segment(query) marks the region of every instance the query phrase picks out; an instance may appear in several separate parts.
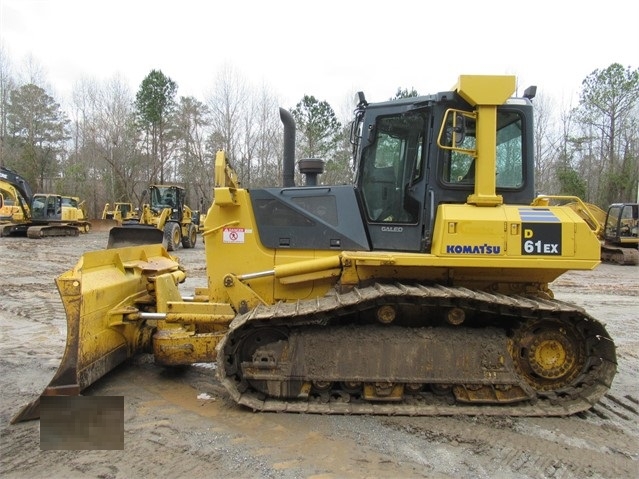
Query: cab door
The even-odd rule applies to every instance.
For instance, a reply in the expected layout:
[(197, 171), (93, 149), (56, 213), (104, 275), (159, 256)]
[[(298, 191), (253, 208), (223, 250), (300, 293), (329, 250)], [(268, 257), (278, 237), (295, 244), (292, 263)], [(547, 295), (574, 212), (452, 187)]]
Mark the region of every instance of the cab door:
[(400, 114), (377, 117), (374, 127), (369, 128), (372, 133), (371, 143), (363, 149), (358, 174), (357, 185), (361, 196), (365, 218), (373, 250), (424, 251), (423, 222), (427, 177), (425, 170), (426, 143), (428, 118), (422, 111), (414, 114)]

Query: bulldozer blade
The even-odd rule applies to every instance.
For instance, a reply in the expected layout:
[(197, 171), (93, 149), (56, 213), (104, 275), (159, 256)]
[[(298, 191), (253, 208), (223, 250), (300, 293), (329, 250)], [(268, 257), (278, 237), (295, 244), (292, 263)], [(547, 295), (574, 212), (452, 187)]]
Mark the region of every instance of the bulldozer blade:
[(112, 219), (90, 219), (91, 226), (91, 230), (95, 232), (108, 231), (112, 228), (120, 226), (121, 223), (116, 220)]
[(127, 225), (110, 228), (107, 249), (129, 246), (133, 246), (155, 244), (162, 244), (166, 249), (167, 245), (163, 231), (153, 226), (136, 224), (129, 224)]
[[(67, 316), (67, 339), (64, 353), (58, 369), (53, 378), (40, 396), (66, 396), (77, 395), (121, 363), (140, 352), (152, 352), (151, 338), (154, 328), (136, 315), (139, 304), (144, 304), (146, 308), (153, 308), (154, 297), (149, 292), (149, 285), (157, 276), (168, 273), (175, 275), (177, 280), (184, 280), (184, 273), (175, 259), (171, 257), (160, 244), (88, 252), (83, 255), (73, 270), (67, 271), (57, 278), (56, 282)], [(39, 398), (26, 406), (12, 419), (11, 423), (39, 418)]]

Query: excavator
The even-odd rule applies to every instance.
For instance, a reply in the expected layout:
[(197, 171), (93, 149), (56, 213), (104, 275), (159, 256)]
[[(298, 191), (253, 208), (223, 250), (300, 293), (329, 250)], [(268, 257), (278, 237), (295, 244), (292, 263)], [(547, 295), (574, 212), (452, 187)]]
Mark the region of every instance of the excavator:
[(22, 207), (19, 201), (19, 196), (16, 190), (10, 185), (4, 184), (0, 179), (0, 224), (23, 221), (24, 215)]
[(602, 261), (611, 262), (623, 265), (639, 265), (639, 203), (614, 203), (609, 206), (607, 211), (602, 233)]
[(591, 203), (580, 203), (572, 201), (566, 204), (580, 214), (585, 221), (589, 222), (591, 226), (596, 232), (601, 244), (601, 262), (623, 265), (639, 265), (639, 203), (612, 203), (606, 211)]
[(20, 176), (12, 170), (4, 167), (0, 167), (0, 188), (5, 202), (0, 220), (1, 225), (9, 223), (22, 223), (28, 220), (31, 216), (29, 199), (33, 197), (33, 193), (29, 184)]
[(37, 238), (57, 236), (76, 236), (80, 233), (88, 233), (91, 225), (87, 218), (81, 201), (76, 197), (42, 193), (34, 194), (28, 182), (20, 175), (11, 169), (0, 167), (0, 190), (8, 191), (20, 209), (21, 213), (15, 214), (7, 221), (3, 221), (0, 225), (0, 236), (27, 236), (31, 238)]
[[(214, 202), (207, 212), (204, 228), (207, 284), (188, 297), (179, 291), (187, 272), (160, 244), (86, 252), (76, 266), (55, 279), (67, 314), (67, 344), (60, 367), (41, 395), (77, 395), (116, 366), (139, 353), (152, 353), (157, 364), (173, 366), (215, 361), (217, 377), (235, 403), (249, 410), (330, 414), (565, 416), (589, 409), (609, 390), (616, 372), (616, 348), (604, 325), (578, 306), (554, 299), (549, 284), (568, 270), (591, 270), (600, 263), (598, 236), (572, 208), (550, 205), (551, 197), (534, 197), (533, 86), (515, 98), (515, 76), (461, 75), (451, 91), (372, 104), (360, 92), (351, 131), (354, 177), (352, 185), (323, 185), (319, 179), (324, 165), (317, 158), (297, 161), (305, 185), (295, 185), (295, 123), (289, 111), (279, 109), (285, 132), (282, 187), (244, 189), (223, 150), (215, 155)], [(15, 415), (13, 422), (39, 417), (38, 398)]]

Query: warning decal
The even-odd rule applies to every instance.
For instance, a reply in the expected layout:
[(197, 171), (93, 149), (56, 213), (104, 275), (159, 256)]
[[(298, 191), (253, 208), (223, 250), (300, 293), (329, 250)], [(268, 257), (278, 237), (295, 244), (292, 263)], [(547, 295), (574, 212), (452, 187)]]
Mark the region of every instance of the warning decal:
[(223, 243), (245, 243), (245, 228), (223, 228)]

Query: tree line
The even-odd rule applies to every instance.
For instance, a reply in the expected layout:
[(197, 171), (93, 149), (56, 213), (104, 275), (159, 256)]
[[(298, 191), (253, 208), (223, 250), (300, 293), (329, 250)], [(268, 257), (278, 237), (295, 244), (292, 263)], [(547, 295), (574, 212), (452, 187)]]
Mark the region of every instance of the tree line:
[[(280, 186), (283, 148), (278, 96), (266, 87), (253, 88), (232, 68), (226, 67), (218, 74), (210, 96), (204, 102), (192, 96), (178, 96), (178, 84), (160, 70), (153, 70), (144, 78), (136, 92), (132, 93), (124, 80), (117, 76), (103, 83), (83, 80), (74, 87), (70, 104), (65, 110), (51, 95), (37, 69), (25, 80), (13, 75), (8, 58), (0, 50), (0, 164), (13, 169), (26, 178), (35, 191), (60, 193), (79, 197), (85, 201), (90, 217), (99, 217), (105, 202), (123, 201), (139, 204), (149, 184), (178, 184), (187, 187), (189, 205), (193, 208), (208, 208), (212, 201), (214, 156), (219, 149), (226, 151), (244, 187)], [(540, 96), (533, 101), (535, 107), (536, 188), (539, 193), (576, 195), (603, 208), (614, 201), (636, 201), (639, 176), (639, 70), (615, 64), (593, 71), (582, 83), (578, 105), (557, 114), (550, 99)], [(296, 158), (324, 158), (325, 171), (320, 180), (325, 184), (351, 183), (350, 119), (339, 119), (331, 105), (310, 95), (305, 96), (290, 110), (297, 123)], [(419, 95), (415, 89), (398, 88), (392, 99)]]

